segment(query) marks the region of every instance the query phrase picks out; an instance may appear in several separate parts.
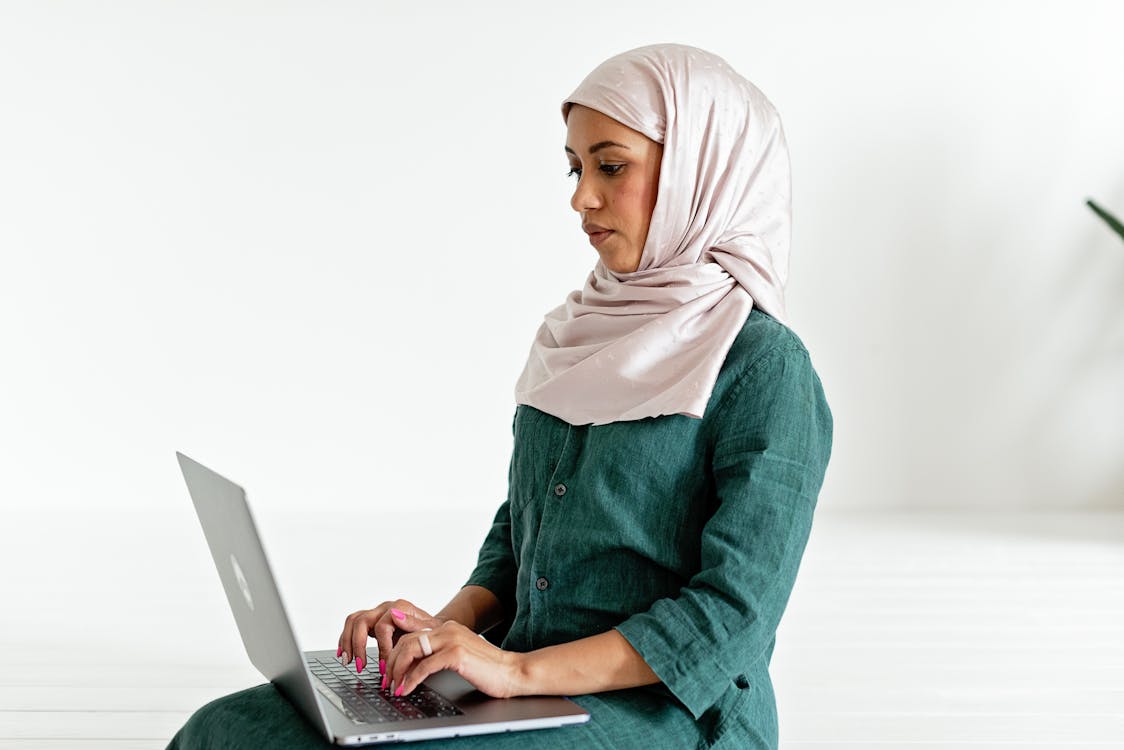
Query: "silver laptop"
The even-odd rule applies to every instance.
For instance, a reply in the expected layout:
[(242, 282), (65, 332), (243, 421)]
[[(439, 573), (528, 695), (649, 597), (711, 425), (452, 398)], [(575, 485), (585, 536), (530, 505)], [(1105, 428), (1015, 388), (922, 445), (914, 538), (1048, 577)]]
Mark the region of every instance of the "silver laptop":
[(358, 675), (353, 663), (346, 668), (335, 659), (335, 650), (301, 651), (292, 630), (249, 509), (244, 489), (177, 451), (177, 457), (250, 661), (331, 743), (349, 745), (410, 741), (465, 735), (554, 727), (588, 721), (589, 713), (565, 697), (527, 697), (495, 699), (480, 692), (453, 671), (435, 673), (409, 695), (396, 698), (381, 691), (379, 671)]

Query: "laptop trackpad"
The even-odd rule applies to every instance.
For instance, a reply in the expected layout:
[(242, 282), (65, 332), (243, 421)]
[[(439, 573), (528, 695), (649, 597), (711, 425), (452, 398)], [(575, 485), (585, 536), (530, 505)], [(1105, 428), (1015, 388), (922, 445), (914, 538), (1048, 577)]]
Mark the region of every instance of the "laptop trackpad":
[(458, 674), (450, 670), (443, 670), (425, 679), (425, 684), (442, 694), (475, 721), (485, 720), (508, 721), (570, 715), (584, 711), (579, 706), (555, 696), (524, 696), (507, 699), (493, 698), (478, 690)]

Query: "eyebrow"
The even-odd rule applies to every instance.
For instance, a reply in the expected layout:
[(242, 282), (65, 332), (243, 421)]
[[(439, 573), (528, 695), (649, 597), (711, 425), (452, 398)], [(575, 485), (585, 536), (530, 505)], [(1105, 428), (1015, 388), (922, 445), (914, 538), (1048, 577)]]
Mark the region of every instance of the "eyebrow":
[[(606, 140), (597, 143), (591, 146), (588, 151), (589, 154), (593, 154), (604, 148), (613, 146), (625, 149), (626, 150), (631, 150), (627, 146), (610, 140)], [(576, 156), (576, 154), (572, 149), (567, 146), (563, 146), (565, 151)]]

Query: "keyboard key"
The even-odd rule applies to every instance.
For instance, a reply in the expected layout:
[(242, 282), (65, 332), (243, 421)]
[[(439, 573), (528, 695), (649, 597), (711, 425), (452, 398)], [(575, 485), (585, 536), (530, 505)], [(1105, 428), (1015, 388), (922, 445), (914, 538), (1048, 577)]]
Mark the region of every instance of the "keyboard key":
[(409, 696), (396, 697), (385, 694), (381, 688), (382, 676), (376, 673), (357, 674), (332, 659), (307, 659), (307, 664), (314, 675), (339, 696), (343, 704), (345, 714), (358, 723), (381, 723), (405, 720), (463, 715), (462, 711), (444, 697), (424, 684), (415, 689)]

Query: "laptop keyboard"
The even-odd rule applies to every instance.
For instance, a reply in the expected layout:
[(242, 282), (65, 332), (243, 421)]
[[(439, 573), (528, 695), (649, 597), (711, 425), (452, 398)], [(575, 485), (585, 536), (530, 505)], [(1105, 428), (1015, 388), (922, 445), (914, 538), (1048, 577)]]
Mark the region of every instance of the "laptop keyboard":
[(396, 697), (384, 693), (380, 688), (381, 677), (376, 670), (369, 674), (356, 674), (354, 668), (348, 669), (333, 659), (306, 657), (306, 662), (311, 672), (341, 700), (344, 713), (356, 723), (381, 723), (407, 720), (464, 715), (461, 710), (439, 693), (424, 684), (418, 686), (408, 695)]

